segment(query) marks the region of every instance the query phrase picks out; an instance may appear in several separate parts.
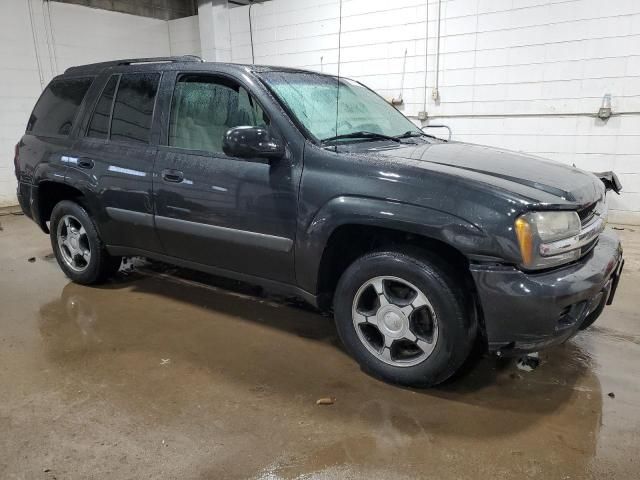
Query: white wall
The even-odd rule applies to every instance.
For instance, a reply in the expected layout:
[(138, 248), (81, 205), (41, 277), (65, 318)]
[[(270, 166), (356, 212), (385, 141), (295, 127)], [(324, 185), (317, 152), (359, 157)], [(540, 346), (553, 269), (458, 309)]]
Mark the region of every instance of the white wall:
[(51, 13), (53, 37), (59, 74), (69, 66), (120, 58), (132, 58), (169, 55), (169, 45), (168, 26), (166, 21), (63, 3), (51, 2)]
[(187, 17), (168, 21), (170, 50), (170, 54), (175, 56), (180, 55), (192, 55), (201, 56), (200, 35), (199, 29), (198, 16)]
[[(595, 0), (442, 0), (439, 85), (440, 101), (435, 103), (430, 96), (435, 83), (438, 22), (438, 0), (342, 0), (342, 34), (339, 40), (340, 10), (339, 0), (274, 0), (252, 6), (255, 63), (295, 66), (335, 73), (340, 55), (340, 74), (361, 80), (387, 97), (400, 94), (404, 65), (403, 113), (415, 117), (424, 107), (426, 75), (426, 110), (434, 122), (452, 125), (454, 138), (534, 153), (591, 170), (616, 170), (626, 189), (621, 197), (611, 196), (612, 220), (640, 224), (640, 115), (615, 116), (605, 122), (586, 116), (535, 116), (541, 114), (596, 113), (606, 92), (612, 94), (614, 112), (640, 112), (640, 0), (617, 0), (605, 3)], [(0, 206), (15, 203), (15, 181), (12, 162), (13, 147), (24, 130), (24, 125), (44, 82), (70, 65), (124, 57), (193, 54), (222, 59), (250, 63), (248, 7), (231, 8), (228, 24), (210, 15), (163, 21), (50, 1), (50, 18), (39, 0), (0, 0), (0, 8), (0, 190)], [(36, 58), (29, 9), (31, 3), (39, 63)], [(207, 0), (212, 11), (225, 0)]]
[(229, 62), (231, 59), (231, 46), (229, 16), (229, 6), (227, 0), (199, 0), (198, 5), (198, 10), (200, 41), (202, 56), (206, 61)]
[[(425, 97), (425, 50), (428, 46), (426, 77), (427, 91), (427, 111), (435, 123), (447, 123), (454, 129), (454, 138), (538, 154), (589, 170), (615, 170), (621, 178), (626, 192), (620, 197), (610, 196), (612, 221), (640, 224), (640, 115), (615, 116), (606, 122), (585, 116), (534, 116), (540, 114), (596, 113), (605, 93), (611, 93), (613, 112), (640, 112), (640, 0), (619, 0), (604, 2), (597, 0), (442, 0), (441, 15), (439, 102), (432, 101), (431, 93), (435, 84), (438, 23), (438, 1), (430, 0), (427, 14), (427, 0), (344, 0), (342, 7), (342, 34), (340, 40), (340, 73), (359, 79), (386, 96), (397, 96), (400, 91), (405, 50), (407, 55), (403, 94), (405, 104), (399, 108), (412, 117), (422, 110)], [(337, 72), (340, 7), (337, 0), (275, 0), (252, 6), (255, 62), (309, 68), (333, 73)], [(230, 13), (232, 61), (251, 62), (247, 7), (233, 8)], [(499, 115), (495, 118), (485, 118), (480, 115)]]
[(29, 115), (42, 89), (55, 74), (62, 73), (68, 66), (120, 58), (164, 56), (171, 54), (199, 53), (199, 43), (197, 30), (193, 31), (193, 18), (167, 21), (54, 2), (44, 4), (38, 0), (0, 0), (0, 132), (0, 206), (17, 204), (15, 195), (16, 183), (13, 167), (13, 147), (22, 135)]
[(41, 87), (33, 47), (33, 40), (29, 20), (27, 5), (23, 0), (0, 1), (0, 164), (0, 206), (15, 204), (15, 176), (13, 170), (13, 157), (14, 147), (23, 132), (35, 98), (39, 95)]

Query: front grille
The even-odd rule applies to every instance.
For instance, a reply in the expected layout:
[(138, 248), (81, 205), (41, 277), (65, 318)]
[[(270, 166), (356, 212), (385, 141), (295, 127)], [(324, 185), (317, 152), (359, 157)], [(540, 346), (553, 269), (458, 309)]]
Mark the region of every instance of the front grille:
[(598, 202), (593, 202), (593, 203), (578, 211), (578, 215), (583, 226), (589, 223), (594, 216)]
[[(601, 198), (601, 199), (588, 205), (577, 212), (580, 219), (583, 231), (591, 227), (598, 218), (602, 218), (606, 220), (606, 215), (607, 207), (605, 198)], [(599, 232), (598, 235), (580, 248), (580, 257), (582, 257), (589, 253), (596, 246), (599, 236)]]

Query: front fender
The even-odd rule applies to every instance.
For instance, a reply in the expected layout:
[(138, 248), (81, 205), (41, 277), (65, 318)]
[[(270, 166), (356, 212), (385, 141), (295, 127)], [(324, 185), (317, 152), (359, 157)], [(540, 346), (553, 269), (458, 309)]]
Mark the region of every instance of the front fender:
[(310, 222), (299, 229), (296, 241), (296, 277), (299, 285), (308, 292), (316, 293), (318, 274), (324, 250), (331, 235), (339, 227), (345, 225), (360, 225), (387, 228), (428, 237), (445, 243), (465, 254), (471, 254), (476, 251), (481, 251), (491, 240), (481, 229), (464, 219), (442, 211), (401, 202), (357, 196), (340, 196), (332, 199), (319, 209)]

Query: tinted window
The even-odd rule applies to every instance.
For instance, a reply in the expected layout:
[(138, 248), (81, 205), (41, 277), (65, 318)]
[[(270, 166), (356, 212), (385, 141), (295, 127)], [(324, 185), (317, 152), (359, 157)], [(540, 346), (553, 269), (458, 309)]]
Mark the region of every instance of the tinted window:
[(169, 131), (169, 145), (183, 148), (216, 152), (222, 152), (222, 143), (224, 135), (229, 128), (237, 126), (267, 126), (269, 122), (268, 118), (261, 108), (246, 90), (234, 82), (200, 75), (188, 75), (180, 78), (175, 87)]
[(89, 127), (87, 132), (87, 136), (104, 139), (108, 138), (109, 134), (110, 116), (116, 87), (118, 80), (118, 76), (113, 74), (108, 82), (103, 91), (95, 107)]
[(81, 103), (94, 78), (76, 78), (74, 79), (59, 79), (51, 82), (40, 97), (30, 117), (27, 127), (27, 131), (44, 136), (68, 135), (71, 131), (76, 114)]
[(116, 96), (111, 127), (111, 140), (148, 143), (150, 138), (150, 131), (155, 100), (159, 79), (159, 74), (124, 74), (121, 78)]

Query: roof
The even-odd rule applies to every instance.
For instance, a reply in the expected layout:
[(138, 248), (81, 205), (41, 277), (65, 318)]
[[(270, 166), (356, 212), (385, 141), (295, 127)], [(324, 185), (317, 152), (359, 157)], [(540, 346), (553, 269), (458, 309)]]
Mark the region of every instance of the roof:
[(205, 62), (202, 58), (192, 55), (186, 55), (184, 56), (158, 57), (124, 59), (95, 63), (71, 67), (65, 70), (64, 75), (97, 75), (107, 68), (118, 67), (133, 65), (146, 65), (171, 64), (172, 68), (176, 66), (185, 65), (194, 66), (194, 64), (198, 64), (210, 66), (216, 65), (228, 68), (254, 72), (259, 74), (269, 72), (310, 73), (318, 75), (322, 75), (333, 76), (314, 71), (288, 67), (262, 65), (242, 64), (219, 62)]
[(88, 64), (67, 68), (64, 73), (66, 75), (70, 75), (94, 73), (98, 73), (107, 68), (118, 66), (141, 64), (162, 63), (184, 63), (203, 62), (202, 58), (192, 55), (187, 55), (183, 56), (157, 57), (124, 59)]

